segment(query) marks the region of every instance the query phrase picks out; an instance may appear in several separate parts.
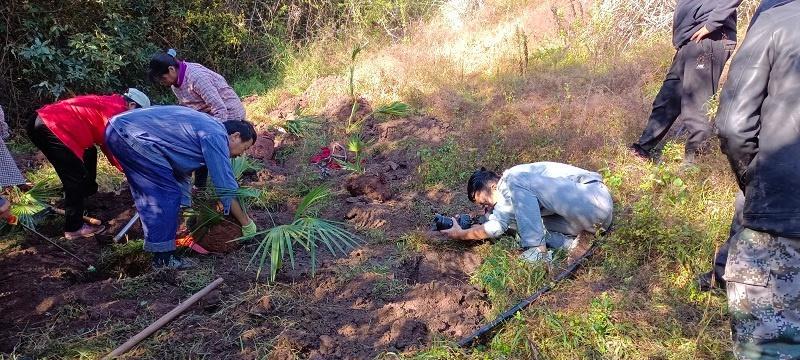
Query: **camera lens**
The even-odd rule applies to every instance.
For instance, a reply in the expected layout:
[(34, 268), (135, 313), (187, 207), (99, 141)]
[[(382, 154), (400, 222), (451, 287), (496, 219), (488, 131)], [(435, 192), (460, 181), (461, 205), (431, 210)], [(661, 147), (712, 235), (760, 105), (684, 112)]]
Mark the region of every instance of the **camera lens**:
[(453, 227), (453, 222), (451, 218), (444, 216), (440, 214), (436, 214), (433, 223), (434, 221), (434, 228), (438, 231), (445, 230), (449, 229)]

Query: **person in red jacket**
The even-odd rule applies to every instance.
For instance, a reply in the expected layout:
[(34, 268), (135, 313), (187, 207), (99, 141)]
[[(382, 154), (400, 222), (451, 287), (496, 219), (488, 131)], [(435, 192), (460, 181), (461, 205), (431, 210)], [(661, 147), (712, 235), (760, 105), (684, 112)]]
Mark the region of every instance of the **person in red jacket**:
[(27, 133), (34, 145), (40, 149), (53, 166), (63, 185), (64, 190), (66, 219), (64, 227), (64, 236), (69, 240), (91, 237), (105, 230), (102, 225), (96, 226), (83, 223), (84, 199), (97, 192), (98, 186), (96, 182), (97, 164), (97, 151), (95, 145), (99, 146), (111, 164), (121, 169), (120, 165), (107, 148), (105, 144), (105, 130), (110, 118), (125, 111), (151, 106), (147, 96), (139, 90), (131, 88), (124, 94), (79, 96), (47, 105), (37, 110), (38, 116), (27, 124)]

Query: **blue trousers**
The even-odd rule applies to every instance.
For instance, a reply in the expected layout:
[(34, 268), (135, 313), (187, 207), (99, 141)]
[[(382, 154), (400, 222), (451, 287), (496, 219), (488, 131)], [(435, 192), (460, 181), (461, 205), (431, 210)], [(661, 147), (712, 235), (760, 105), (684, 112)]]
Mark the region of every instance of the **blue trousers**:
[[(175, 238), (178, 227), (182, 191), (172, 169), (152, 160), (155, 155), (145, 156), (133, 149), (112, 127), (107, 130), (106, 142), (108, 147), (120, 163), (127, 178), (137, 211), (140, 215), (143, 226), (145, 239), (144, 250), (150, 252), (163, 252), (176, 250)], [(136, 141), (134, 138), (127, 141)]]

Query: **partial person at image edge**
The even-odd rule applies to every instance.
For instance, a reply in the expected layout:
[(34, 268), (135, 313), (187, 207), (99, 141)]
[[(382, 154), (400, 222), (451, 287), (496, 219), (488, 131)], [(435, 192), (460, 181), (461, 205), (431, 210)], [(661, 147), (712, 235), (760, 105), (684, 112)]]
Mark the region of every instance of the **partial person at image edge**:
[(735, 355), (738, 359), (800, 359), (800, 192), (800, 130), (800, 36), (800, 2), (790, 1), (763, 6), (732, 62), (728, 80), (723, 90), (716, 122), (722, 150), (727, 156), (737, 182), (744, 195), (742, 214), (743, 229), (732, 239), (724, 274), (726, 283)]

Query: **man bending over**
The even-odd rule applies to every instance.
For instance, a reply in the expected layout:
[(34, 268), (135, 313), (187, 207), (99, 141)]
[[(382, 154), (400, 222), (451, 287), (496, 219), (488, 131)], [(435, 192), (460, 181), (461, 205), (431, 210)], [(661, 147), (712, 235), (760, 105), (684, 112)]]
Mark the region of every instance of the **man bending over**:
[(138, 212), (141, 216), (145, 238), (144, 250), (154, 253), (154, 266), (181, 269), (191, 267), (191, 263), (174, 255), (180, 207), (190, 205), (190, 174), (202, 166), (207, 166), (216, 193), (220, 198), (224, 213), (233, 215), (242, 227), (243, 236), (248, 237), (257, 232), (256, 225), (247, 215), (236, 199), (237, 185), (229, 158), (239, 156), (253, 144), (257, 136), (250, 122), (232, 120), (221, 123), (206, 114), (183, 106), (160, 106), (125, 113), (114, 117), (106, 130), (106, 143), (124, 170)]
[(468, 182), (467, 190), (470, 201), (482, 206), (489, 212), (488, 221), (481, 225), (475, 225), (466, 230), (456, 226), (442, 232), (452, 239), (463, 240), (477, 240), (500, 237), (511, 227), (515, 227), (519, 236), (523, 259), (530, 261), (550, 260), (548, 248), (567, 248), (570, 252), (568, 261), (572, 261), (583, 254), (588, 248), (584, 242), (590, 241), (595, 232), (607, 230), (612, 222), (613, 200), (600, 174), (569, 165), (552, 162), (539, 162), (515, 166), (503, 172), (502, 176), (483, 168), (473, 173)]

